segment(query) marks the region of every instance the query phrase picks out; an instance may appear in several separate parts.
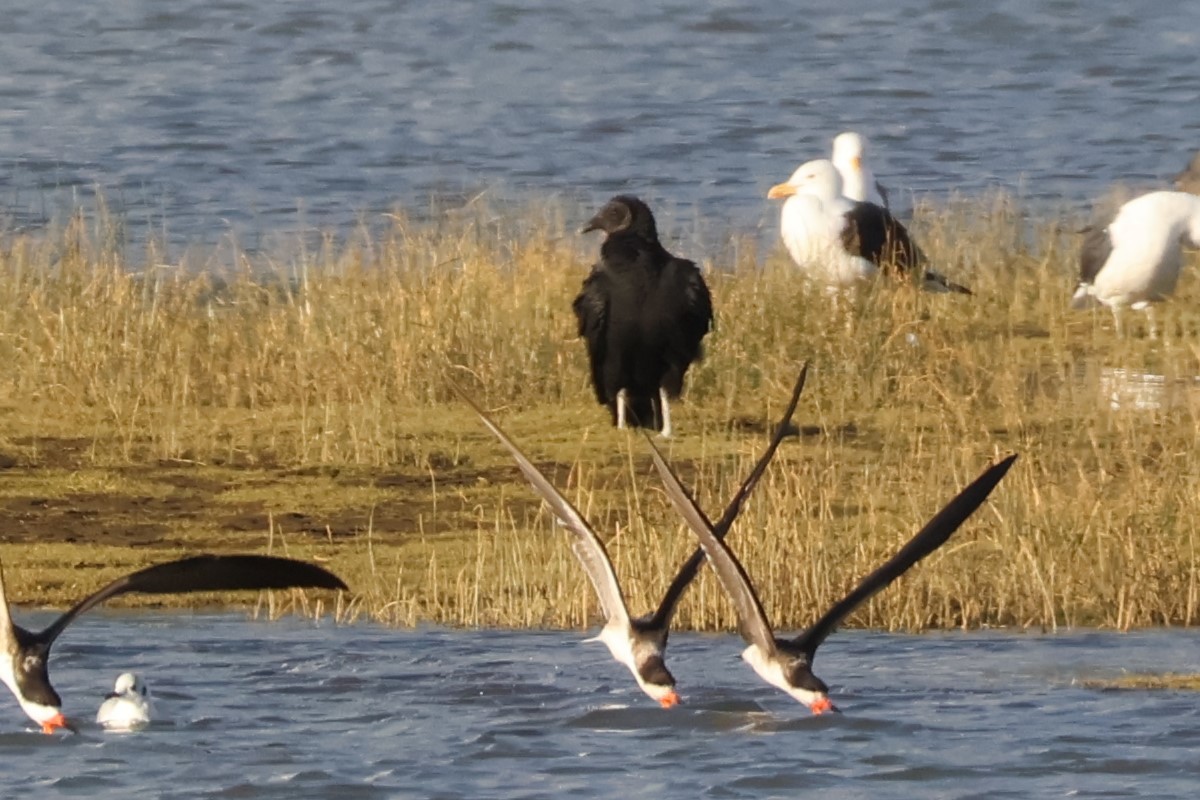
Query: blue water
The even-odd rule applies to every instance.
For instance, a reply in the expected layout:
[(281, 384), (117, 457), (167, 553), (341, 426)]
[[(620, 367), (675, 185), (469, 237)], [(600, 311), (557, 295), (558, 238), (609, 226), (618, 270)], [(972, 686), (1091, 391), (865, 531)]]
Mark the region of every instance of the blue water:
[[(1114, 182), (1159, 186), (1200, 146), (1200, 3), (872, 0), (833, 7), (827, 2), (496, 2), (175, 0), (171, 3), (44, 0), (4, 9), (0, 30), (0, 230), (37, 230), (100, 193), (124, 217), (131, 241), (153, 232), (176, 252), (193, 243), (266, 247), (297, 232), (379, 224), (397, 206), (422, 214), (484, 196), (495, 213), (545, 198), (592, 209), (618, 190), (640, 193), (677, 222), (672, 239), (696, 235), (686, 222), (773, 232), (778, 211), (764, 193), (802, 161), (826, 154), (833, 134), (852, 127), (872, 138), (878, 175), (904, 206), (914, 196), (978, 195), (998, 186), (1050, 207), (1082, 208)], [(0, 716), (0, 796), (303, 798), (757, 798), (819, 793), (826, 798), (1195, 797), (1200, 786), (1200, 706), (1194, 693), (1097, 691), (1079, 682), (1131, 670), (1195, 671), (1200, 660), (1197, 632), (891, 635), (841, 632), (825, 645), (817, 665), (845, 714), (817, 719), (751, 674), (734, 636), (673, 635), (671, 658), (686, 704), (667, 713), (653, 706), (599, 645), (580, 645), (581, 633), (515, 633), (253, 622), (239, 615), (96, 614), (78, 621), (56, 645), (51, 671), (72, 715), (88, 720), (119, 671), (140, 670), (156, 695), (159, 720), (134, 735), (41, 736), (7, 697)]]
[(524, 633), (438, 629), (391, 630), (368, 624), (341, 626), (290, 619), (271, 624), (234, 615), (100, 613), (79, 620), (56, 645), (50, 671), (71, 715), (88, 720), (119, 671), (141, 671), (155, 696), (158, 720), (134, 735), (105, 733), (89, 724), (79, 736), (36, 733), (7, 694), (0, 705), (0, 795), (105, 798), (614, 798), (783, 798), (818, 792), (825, 798), (1194, 797), (1200, 784), (1200, 705), (1194, 692), (1089, 690), (1080, 681), (1138, 671), (1195, 671), (1200, 638), (1196, 631), (942, 634), (913, 636), (841, 631), (826, 643), (816, 664), (844, 713), (819, 718), (759, 679), (738, 658), (742, 645), (733, 635), (673, 635), (669, 662), (679, 681), (685, 705), (664, 712), (647, 699), (601, 645), (580, 643), (585, 632)]
[(1115, 181), (1154, 187), (1181, 168), (1200, 143), (1200, 4), (1134, 0), (1117, 4), (1032, 0), (874, 0), (838, 5), (825, 2), (611, 0), (603, 3), (377, 0), (254, 2), (247, 0), (174, 0), (170, 3), (46, 0), (5, 8), (0, 39), (0, 219), (8, 229), (37, 228), (102, 190), (137, 242), (149, 232), (176, 245), (236, 240), (243, 247), (266, 247), (279, 234), (377, 224), (396, 206), (420, 213), (460, 205), (484, 190), (493, 201), (567, 199), (569, 207), (593, 208), (617, 191), (637, 191), (680, 220), (678, 237), (690, 237), (689, 221), (741, 229), (774, 226), (777, 211), (763, 196), (801, 161), (826, 154), (833, 134), (852, 127), (872, 138), (879, 176), (904, 206), (915, 195), (937, 199), (1002, 187), (1051, 206), (1081, 208)]

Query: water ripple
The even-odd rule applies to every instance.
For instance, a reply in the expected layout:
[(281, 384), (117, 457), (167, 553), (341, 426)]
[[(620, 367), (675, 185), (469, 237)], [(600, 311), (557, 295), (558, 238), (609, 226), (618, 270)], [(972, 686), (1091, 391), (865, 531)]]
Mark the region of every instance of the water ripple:
[(98, 189), (137, 227), (164, 228), (181, 243), (296, 230), (301, 206), (306, 227), (348, 229), (400, 205), (421, 209), (438, 193), (469, 196), (486, 186), (503, 198), (562, 193), (589, 208), (615, 190), (668, 198), (675, 211), (757, 230), (776, 211), (760, 195), (802, 160), (823, 154), (839, 129), (859, 128), (872, 137), (880, 176), (899, 196), (973, 194), (1001, 185), (1053, 206), (1085, 207), (1114, 181), (1153, 187), (1178, 170), (1197, 143), (1193, 107), (1200, 76), (1193, 68), (1200, 6), (1133, 0), (1118, 11), (1018, 0), (982, 5), (956, 0), (875, 0), (842, 10), (811, 0), (783, 7), (763, 0), (700, 6), (675, 3), (529, 4), (494, 1), (449, 6), (353, 0), (335, 7), (313, 0), (278, 3), (178, 1), (168, 9), (106, 0), (69, 5), (54, 0), (7, 10), (0, 82), (0, 220), (7, 229), (30, 229), (58, 219)]

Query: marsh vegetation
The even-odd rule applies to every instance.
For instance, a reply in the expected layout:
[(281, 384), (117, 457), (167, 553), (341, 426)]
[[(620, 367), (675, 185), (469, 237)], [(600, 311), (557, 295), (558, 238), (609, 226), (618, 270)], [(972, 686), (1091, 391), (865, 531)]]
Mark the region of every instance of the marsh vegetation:
[[(4, 560), (14, 600), (57, 604), (133, 566), (195, 550), (273, 550), (330, 564), (359, 592), (337, 611), (403, 625), (426, 619), (461, 625), (583, 626), (595, 612), (593, 596), (559, 531), (506, 456), (445, 384), (448, 373), (475, 395), (604, 534), (635, 608), (648, 608), (693, 546), (658, 485), (640, 434), (614, 430), (592, 396), (570, 306), (595, 252), (564, 208), (481, 209), (421, 222), (396, 215), (384, 230), (362, 230), (286, 257), (221, 250), (203, 264), (172, 264), (152, 243), (124, 243), (119, 220), (80, 213), (59, 230), (5, 237), (0, 252), (0, 513)], [(1079, 219), (1033, 220), (1009, 197), (916, 207), (912, 229), (941, 271), (974, 289), (975, 297), (931, 295), (885, 284), (838, 303), (799, 280), (781, 248), (738, 236), (702, 253), (663, 222), (664, 244), (704, 265), (718, 319), (677, 410), (668, 456), (714, 515), (755, 460), (804, 360), (813, 363), (794, 438), (785, 444), (730, 535), (781, 628), (800, 627), (898, 546), (990, 461), (1015, 450), (1023, 457), (992, 498), (948, 545), (856, 614), (854, 623), (885, 628), (1194, 624), (1200, 611), (1200, 456), (1195, 445), (1200, 423), (1200, 288), (1191, 269), (1159, 317), (1166, 341), (1150, 341), (1136, 317), (1127, 337), (1116, 337), (1108, 312), (1070, 312)], [(679, 625), (727, 629), (734, 619), (716, 583), (705, 573), (681, 607)]]

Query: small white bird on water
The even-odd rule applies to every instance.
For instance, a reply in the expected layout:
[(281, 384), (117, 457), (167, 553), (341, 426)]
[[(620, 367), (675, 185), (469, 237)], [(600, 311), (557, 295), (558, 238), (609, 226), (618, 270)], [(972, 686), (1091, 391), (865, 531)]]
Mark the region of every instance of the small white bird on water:
[(1123, 204), (1107, 227), (1093, 226), (1085, 228), (1080, 258), (1080, 281), (1071, 300), (1072, 309), (1088, 308), (1098, 302), (1112, 309), (1117, 332), (1122, 333), (1120, 309), (1127, 306), (1137, 310), (1146, 310), (1149, 318), (1151, 338), (1156, 338), (1157, 332), (1151, 306), (1174, 294), (1181, 266), (1183, 242), (1200, 247), (1200, 196), (1183, 192), (1155, 191), (1135, 198)]
[(868, 144), (866, 138), (855, 132), (843, 132), (834, 138), (831, 159), (841, 176), (843, 183), (842, 193), (852, 200), (871, 203), (886, 208), (888, 207), (887, 194), (883, 187), (877, 180), (867, 160)]
[(114, 691), (106, 696), (97, 713), (96, 721), (108, 731), (119, 732), (135, 731), (150, 723), (152, 711), (152, 702), (147, 684), (135, 673), (123, 673), (116, 679)]

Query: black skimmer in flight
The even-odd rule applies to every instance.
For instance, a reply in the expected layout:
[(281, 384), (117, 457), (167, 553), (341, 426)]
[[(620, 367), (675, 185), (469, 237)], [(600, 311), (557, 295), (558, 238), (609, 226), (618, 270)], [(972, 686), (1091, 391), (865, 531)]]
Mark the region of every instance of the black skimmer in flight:
[(815, 714), (838, 710), (829, 698), (827, 685), (811, 671), (817, 649), (842, 620), (865, 601), (892, 583), (918, 561), (941, 546), (986, 498), (1012, 465), (1017, 455), (1009, 456), (988, 469), (941, 510), (935, 517), (889, 560), (864, 579), (847, 595), (835, 604), (813, 625), (794, 639), (779, 639), (775, 635), (745, 569), (730, 549), (705, 521), (691, 497), (651, 442), (653, 460), (665, 484), (668, 495), (697, 536), (723, 587), (733, 602), (739, 622), (739, 631), (747, 646), (742, 655), (759, 676), (805, 705)]
[(108, 731), (119, 732), (130, 732), (145, 726), (151, 721), (152, 703), (147, 684), (141, 677), (133, 673), (122, 673), (116, 680), (113, 692), (106, 695), (97, 712), (96, 722)]
[(29, 631), (13, 623), (0, 572), (0, 679), (13, 693), (27, 715), (42, 727), (43, 732), (50, 733), (60, 728), (75, 729), (61, 711), (62, 701), (49, 680), (48, 661), (51, 647), (60, 634), (81, 614), (113, 597), (127, 593), (160, 594), (309, 587), (346, 590), (346, 586), (337, 576), (317, 566), (292, 559), (254, 555), (202, 555), (153, 566), (119, 578), (81, 601), (40, 632)]
[[(451, 384), (463, 399), (472, 406), (484, 423), (511, 453), (525, 477), (541, 496), (564, 527), (572, 534), (571, 547), (587, 574), (598, 596), (606, 621), (599, 635), (587, 641), (601, 641), (607, 646), (614, 659), (628, 668), (643, 691), (666, 709), (679, 704), (674, 677), (666, 667), (664, 658), (670, 626), (677, 604), (703, 564), (704, 552), (698, 549), (678, 571), (655, 612), (642, 617), (631, 617), (611, 561), (602, 542), (581, 514), (532, 463), (509, 437), (457, 385)], [(790, 402), (767, 448), (738, 490), (717, 524), (713, 526), (697, 507), (696, 512), (717, 538), (724, 536), (741, 509), (743, 503), (761, 477), (783, 438), (792, 430), (790, 423), (804, 385), (807, 369), (805, 364), (796, 383)]]

